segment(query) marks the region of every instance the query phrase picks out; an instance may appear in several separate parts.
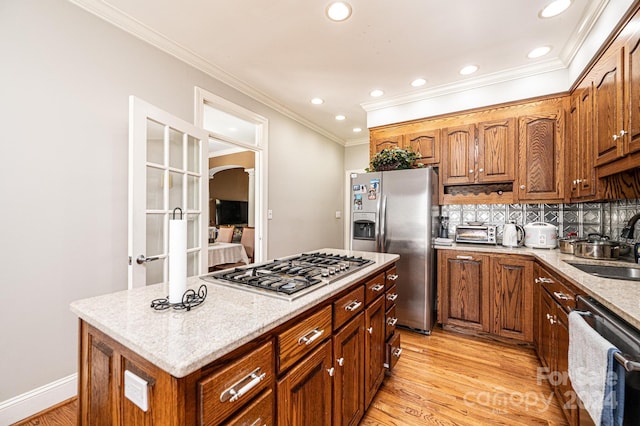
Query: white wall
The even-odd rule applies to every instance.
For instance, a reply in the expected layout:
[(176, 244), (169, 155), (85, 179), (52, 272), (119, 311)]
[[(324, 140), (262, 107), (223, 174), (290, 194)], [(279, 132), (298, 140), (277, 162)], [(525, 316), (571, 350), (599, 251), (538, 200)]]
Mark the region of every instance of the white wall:
[(135, 95), (193, 123), (194, 86), (198, 86), (269, 118), (269, 205), (275, 216), (269, 223), (268, 257), (324, 246), (342, 245), (342, 222), (333, 216), (342, 206), (343, 152), (342, 147), (103, 21), (64, 0), (3, 0), (0, 4), (0, 118), (2, 141), (0, 145), (0, 183), (2, 234), (0, 278), (0, 378), (0, 406), (9, 399), (76, 372), (78, 322), (67, 306), (73, 300), (125, 289), (127, 277), (127, 221), (128, 95)]

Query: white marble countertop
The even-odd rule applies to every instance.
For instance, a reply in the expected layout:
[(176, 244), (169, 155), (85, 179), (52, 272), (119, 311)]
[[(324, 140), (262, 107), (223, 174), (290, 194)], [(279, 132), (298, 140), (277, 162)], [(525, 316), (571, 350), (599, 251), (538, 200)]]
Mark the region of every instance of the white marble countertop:
[(206, 285), (208, 293), (204, 303), (188, 312), (175, 310), (155, 311), (150, 306), (151, 300), (166, 297), (168, 293), (167, 286), (160, 284), (118, 292), (72, 302), (70, 308), (80, 318), (175, 377), (183, 377), (191, 373), (338, 293), (365, 276), (381, 271), (398, 259), (399, 255), (329, 249), (316, 251), (362, 256), (376, 262), (292, 301), (287, 301), (203, 281), (196, 277), (188, 279), (187, 286), (197, 291), (200, 285)]
[(439, 250), (459, 250), (490, 253), (529, 255), (538, 259), (541, 263), (570, 281), (578, 288), (583, 290), (603, 305), (635, 327), (640, 329), (640, 282), (597, 277), (584, 272), (570, 265), (566, 261), (577, 263), (605, 265), (622, 265), (640, 268), (640, 265), (623, 261), (611, 261), (587, 259), (568, 254), (561, 253), (559, 249), (536, 249), (524, 247), (511, 248), (499, 246), (489, 246), (469, 244), (455, 244), (451, 246), (434, 246)]

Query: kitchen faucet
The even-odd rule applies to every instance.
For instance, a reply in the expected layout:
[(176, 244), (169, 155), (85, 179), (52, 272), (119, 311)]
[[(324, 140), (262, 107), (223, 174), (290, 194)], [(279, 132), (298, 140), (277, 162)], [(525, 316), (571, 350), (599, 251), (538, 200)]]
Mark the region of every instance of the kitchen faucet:
[(637, 213), (629, 220), (626, 226), (622, 229), (621, 234), (621, 238), (629, 239), (633, 239), (634, 237), (634, 228), (637, 221), (640, 220), (640, 213)]

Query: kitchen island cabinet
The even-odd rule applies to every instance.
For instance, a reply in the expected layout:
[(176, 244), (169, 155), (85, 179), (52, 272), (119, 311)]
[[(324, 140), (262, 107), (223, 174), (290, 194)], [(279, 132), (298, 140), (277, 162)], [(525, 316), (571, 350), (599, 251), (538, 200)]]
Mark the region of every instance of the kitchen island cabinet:
[[(154, 311), (148, 306), (151, 300), (163, 297), (166, 291), (161, 284), (73, 302), (72, 309), (80, 318), (79, 423), (120, 425), (139, 424), (189, 425), (204, 424), (263, 424), (278, 419), (280, 424), (327, 424), (343, 424), (362, 417), (364, 411), (360, 402), (350, 403), (352, 388), (365, 389), (364, 372), (353, 380), (352, 373), (359, 371), (358, 361), (349, 360), (349, 366), (340, 366), (334, 355), (359, 355), (361, 360), (365, 359), (362, 341), (364, 317), (363, 308), (354, 308), (354, 317), (335, 327), (333, 310), (336, 302), (349, 294), (364, 295), (364, 285), (394, 265), (398, 255), (343, 251), (372, 259), (374, 263), (296, 299), (288, 301), (209, 283), (208, 296), (203, 304), (189, 311)], [(381, 353), (370, 355), (385, 360), (383, 291), (377, 299), (382, 302), (381, 326), (382, 347), (376, 346)], [(345, 418), (337, 416), (333, 404), (339, 394), (347, 406)], [(335, 379), (336, 368), (344, 368), (342, 378), (344, 386), (339, 388)], [(196, 288), (203, 282), (196, 278), (189, 278), (187, 287)]]

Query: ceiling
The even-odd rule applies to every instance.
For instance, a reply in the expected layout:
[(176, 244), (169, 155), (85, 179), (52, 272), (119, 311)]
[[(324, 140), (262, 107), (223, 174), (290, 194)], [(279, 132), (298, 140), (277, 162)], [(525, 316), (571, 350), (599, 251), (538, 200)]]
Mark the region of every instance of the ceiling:
[[(375, 102), (402, 102), (403, 98), (415, 100), (436, 90), (441, 94), (461, 83), (476, 80), (485, 82), (492, 76), (526, 74), (530, 69), (536, 72), (567, 67), (607, 0), (574, 0), (567, 12), (552, 18), (542, 19), (537, 15), (551, 0), (349, 0), (354, 12), (349, 20), (338, 23), (327, 20), (324, 11), (330, 0), (181, 0), (72, 0), (142, 38), (205, 71), (224, 82), (318, 131), (336, 142), (349, 144), (368, 138), (365, 107), (375, 109)], [(527, 59), (528, 52), (539, 45), (552, 45), (551, 53), (541, 58)], [(471, 76), (462, 76), (457, 72), (466, 64), (476, 64), (480, 70)], [(427, 79), (425, 86), (414, 88), (409, 83), (419, 77)], [(386, 93), (375, 100), (368, 95), (375, 88)], [(314, 96), (325, 100), (322, 105), (313, 105), (309, 102)], [(334, 119), (339, 113), (347, 117), (342, 122)], [(352, 132), (355, 126), (363, 129), (360, 134)]]

